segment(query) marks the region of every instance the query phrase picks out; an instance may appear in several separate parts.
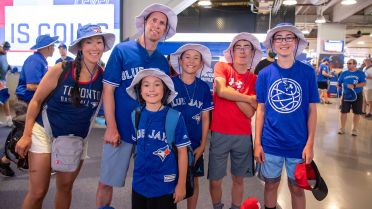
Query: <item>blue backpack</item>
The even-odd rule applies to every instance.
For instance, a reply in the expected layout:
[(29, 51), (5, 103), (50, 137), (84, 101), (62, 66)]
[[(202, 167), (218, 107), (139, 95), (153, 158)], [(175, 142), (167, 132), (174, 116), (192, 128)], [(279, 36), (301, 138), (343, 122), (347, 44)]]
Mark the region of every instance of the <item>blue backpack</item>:
[[(169, 145), (175, 154), (176, 159), (178, 164), (178, 151), (176, 146), (175, 145), (175, 133), (179, 118), (181, 113), (171, 108), (168, 108), (165, 124), (165, 129), (167, 140), (168, 145)], [(192, 196), (194, 192), (194, 176), (193, 169), (195, 160), (194, 156), (193, 151), (190, 145), (188, 146), (187, 147), (187, 151), (188, 163), (186, 181), (186, 194), (185, 199), (186, 199)], [(144, 107), (145, 106), (141, 106), (134, 109), (131, 114), (131, 118), (134, 129), (137, 135), (137, 132), (141, 113)]]

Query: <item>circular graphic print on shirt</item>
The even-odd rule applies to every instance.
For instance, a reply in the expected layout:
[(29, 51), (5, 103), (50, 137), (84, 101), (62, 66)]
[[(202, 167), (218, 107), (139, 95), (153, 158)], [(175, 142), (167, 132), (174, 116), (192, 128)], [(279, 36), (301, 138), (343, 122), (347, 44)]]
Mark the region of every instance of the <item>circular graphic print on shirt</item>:
[(301, 87), (295, 80), (286, 78), (284, 79), (279, 79), (272, 84), (269, 90), (268, 99), (269, 102), (272, 108), (276, 111), (280, 113), (289, 113), (293, 112), (301, 105), (302, 97), (302, 92)]

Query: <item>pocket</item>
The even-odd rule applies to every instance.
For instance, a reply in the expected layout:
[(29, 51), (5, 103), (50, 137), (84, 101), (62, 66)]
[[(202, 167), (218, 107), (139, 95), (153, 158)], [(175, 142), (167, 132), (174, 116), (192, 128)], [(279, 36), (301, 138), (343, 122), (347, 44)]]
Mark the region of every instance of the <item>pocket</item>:
[(53, 170), (63, 172), (72, 172), (76, 171), (80, 163), (82, 152), (83, 154), (83, 140), (81, 137), (71, 136), (59, 136), (53, 140), (52, 146), (51, 161), (51, 166)]

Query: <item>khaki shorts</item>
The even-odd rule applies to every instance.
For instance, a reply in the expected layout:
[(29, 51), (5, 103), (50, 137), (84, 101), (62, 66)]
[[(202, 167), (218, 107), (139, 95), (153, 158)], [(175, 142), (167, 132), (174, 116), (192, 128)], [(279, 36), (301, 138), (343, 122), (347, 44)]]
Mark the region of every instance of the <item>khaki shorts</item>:
[(372, 89), (365, 89), (364, 92), (365, 96), (365, 100), (369, 102), (372, 101)]
[[(37, 123), (35, 123), (32, 130), (32, 142), (31, 147), (29, 151), (35, 153), (51, 153), (51, 138), (46, 132), (44, 128)], [(81, 158), (83, 160), (87, 158), (88, 141), (86, 140), (83, 141), (84, 145), (83, 152)]]

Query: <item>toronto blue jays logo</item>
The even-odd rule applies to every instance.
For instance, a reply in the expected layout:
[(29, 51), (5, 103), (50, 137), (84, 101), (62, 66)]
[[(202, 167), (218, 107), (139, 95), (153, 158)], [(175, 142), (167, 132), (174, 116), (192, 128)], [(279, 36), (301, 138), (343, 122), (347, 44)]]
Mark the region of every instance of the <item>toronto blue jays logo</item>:
[(200, 114), (197, 114), (195, 115), (191, 118), (195, 120), (197, 124), (199, 124), (201, 119)]
[(166, 147), (160, 148), (157, 150), (153, 152), (153, 154), (158, 156), (162, 161), (163, 162), (167, 156), (171, 153), (171, 151), (169, 147), (169, 145), (164, 146)]

